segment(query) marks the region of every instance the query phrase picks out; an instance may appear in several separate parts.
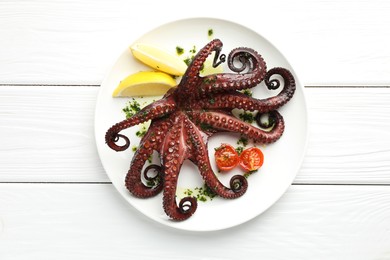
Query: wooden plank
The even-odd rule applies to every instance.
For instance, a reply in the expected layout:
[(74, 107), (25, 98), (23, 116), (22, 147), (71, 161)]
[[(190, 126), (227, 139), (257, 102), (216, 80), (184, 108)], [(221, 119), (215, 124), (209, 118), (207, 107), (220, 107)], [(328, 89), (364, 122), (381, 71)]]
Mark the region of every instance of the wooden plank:
[[(0, 86), (0, 135), (4, 137), (0, 149), (0, 182), (105, 182), (109, 181), (101, 165), (94, 143), (94, 116), (95, 102), (99, 87), (39, 86)], [(390, 88), (305, 88), (308, 102), (310, 126), (309, 146), (302, 167), (295, 180), (296, 183), (349, 183), (390, 184), (390, 147)]]
[(306, 156), (301, 170), (295, 181), (301, 183), (390, 183), (390, 114), (390, 88), (378, 88), (374, 89), (360, 88), (311, 88), (306, 91), (309, 109), (310, 139)]
[(260, 259), (307, 259), (307, 255), (316, 255), (316, 259), (368, 260), (390, 259), (390, 209), (389, 204), (390, 196), (390, 186), (331, 186), (293, 185), (282, 198), (266, 212), (253, 220), (237, 227), (217, 232), (195, 233), (180, 231), (166, 227), (147, 219), (137, 212), (118, 195), (111, 184), (0, 184), (0, 257), (5, 260), (34, 259), (70, 259), (74, 258), (91, 259), (153, 259), (157, 256), (161, 259)]
[(0, 163), (1, 181), (26, 181), (60, 182), (109, 181), (102, 167), (96, 150), (94, 134), (94, 110), (98, 88), (90, 87), (36, 86), (1, 86), (0, 91), (0, 131), (3, 137), (0, 152)]
[[(241, 6), (225, 4), (215, 1), (200, 0), (186, 8), (180, 0), (160, 1), (95, 1), (89, 0), (18, 1), (5, 0), (0, 2), (0, 33), (2, 37), (0, 44), (0, 83), (100, 84), (104, 76), (116, 58), (127, 46), (144, 33), (162, 24), (176, 20), (191, 17), (212, 17), (231, 20), (252, 28), (268, 39), (280, 49), (290, 61), (305, 85), (379, 85), (388, 84), (390, 61), (390, 38), (388, 34), (390, 22), (389, 10), (390, 2), (381, 0), (339, 1), (297, 1), (279, 0), (262, 2), (260, 8), (248, 8), (254, 3), (246, 0), (240, 2)], [(174, 10), (165, 15), (161, 15), (161, 10)]]

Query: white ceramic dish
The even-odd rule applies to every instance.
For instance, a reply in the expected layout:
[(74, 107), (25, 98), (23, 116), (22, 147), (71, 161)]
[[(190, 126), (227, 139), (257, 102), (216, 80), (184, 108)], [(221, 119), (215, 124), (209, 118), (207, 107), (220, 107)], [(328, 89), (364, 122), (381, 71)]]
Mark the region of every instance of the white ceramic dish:
[[(249, 186), (247, 192), (241, 198), (230, 200), (215, 198), (211, 201), (203, 202), (198, 201), (198, 209), (191, 218), (182, 222), (176, 222), (169, 219), (165, 214), (162, 207), (162, 194), (150, 199), (141, 199), (133, 197), (126, 189), (124, 185), (124, 179), (129, 167), (133, 155), (132, 148), (122, 152), (116, 152), (110, 149), (105, 143), (104, 137), (107, 130), (114, 124), (126, 118), (122, 110), (129, 99), (119, 98), (112, 98), (111, 94), (121, 80), (129, 74), (142, 70), (152, 70), (134, 59), (128, 48), (123, 52), (103, 82), (97, 100), (95, 120), (95, 130), (97, 147), (104, 168), (115, 187), (128, 203), (146, 216), (160, 223), (178, 229), (196, 231), (207, 231), (224, 229), (235, 226), (250, 220), (262, 213), (278, 200), (291, 184), (301, 165), (305, 152), (307, 140), (307, 110), (302, 86), (286, 58), (269, 42), (257, 33), (252, 30), (230, 21), (206, 18), (196, 18), (176, 21), (159, 27), (140, 37), (136, 42), (149, 43), (175, 52), (176, 45), (182, 47), (186, 50), (192, 49), (194, 45), (198, 50), (211, 40), (208, 32), (211, 28), (213, 32), (213, 38), (220, 38), (224, 44), (222, 53), (228, 54), (231, 49), (238, 47), (249, 47), (258, 51), (263, 57), (267, 64), (267, 69), (278, 66), (288, 68), (296, 77), (297, 89), (293, 99), (279, 110), (285, 119), (286, 127), (284, 135), (275, 143), (264, 147), (260, 146), (265, 156), (265, 163), (259, 171), (248, 178)], [(182, 167), (179, 182), (178, 192), (191, 188), (202, 186), (202, 180), (196, 167), (191, 162), (185, 162)], [(208, 147), (210, 159), (213, 163), (214, 148), (225, 142), (235, 145), (239, 136), (231, 134), (218, 134), (210, 138)], [(140, 139), (134, 135), (140, 128), (136, 126), (122, 132), (128, 136), (135, 147)], [(268, 92), (260, 87), (255, 87), (253, 93), (254, 97), (263, 98), (269, 95), (274, 95), (278, 92)], [(227, 183), (232, 175), (243, 172), (238, 168), (227, 174), (216, 173), (223, 183)], [(151, 98), (138, 99), (141, 104), (151, 102)]]

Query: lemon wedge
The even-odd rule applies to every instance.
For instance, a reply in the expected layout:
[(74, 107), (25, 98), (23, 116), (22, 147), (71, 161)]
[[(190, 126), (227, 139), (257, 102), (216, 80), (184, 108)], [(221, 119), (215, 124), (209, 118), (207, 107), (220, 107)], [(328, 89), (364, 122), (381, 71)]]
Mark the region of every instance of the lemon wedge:
[(151, 45), (145, 44), (137, 43), (129, 47), (134, 57), (154, 69), (170, 74), (170, 75), (181, 76), (186, 72), (187, 66), (184, 61), (177, 56), (164, 50)]
[(117, 87), (113, 92), (112, 96), (115, 97), (145, 96), (156, 96), (165, 94), (169, 89), (177, 85), (176, 80), (166, 73), (154, 71), (142, 71), (132, 74), (131, 74), (122, 80)]

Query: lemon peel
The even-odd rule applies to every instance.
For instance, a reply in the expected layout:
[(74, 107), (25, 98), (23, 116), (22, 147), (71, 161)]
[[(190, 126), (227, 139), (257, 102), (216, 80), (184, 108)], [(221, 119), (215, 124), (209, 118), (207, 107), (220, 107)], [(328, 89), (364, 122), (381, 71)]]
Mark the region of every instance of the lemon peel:
[(172, 76), (167, 74), (163, 72), (151, 71), (141, 71), (136, 73), (129, 75), (122, 80), (115, 89), (112, 94), (113, 97), (121, 97), (144, 96), (156, 96), (163, 95), (171, 88), (177, 86), (176, 80)]
[(136, 43), (129, 47), (134, 57), (143, 63), (154, 69), (164, 72), (171, 75), (178, 76), (182, 76), (186, 72), (187, 66), (184, 61), (179, 58), (178, 56), (167, 51), (152, 45), (148, 44)]

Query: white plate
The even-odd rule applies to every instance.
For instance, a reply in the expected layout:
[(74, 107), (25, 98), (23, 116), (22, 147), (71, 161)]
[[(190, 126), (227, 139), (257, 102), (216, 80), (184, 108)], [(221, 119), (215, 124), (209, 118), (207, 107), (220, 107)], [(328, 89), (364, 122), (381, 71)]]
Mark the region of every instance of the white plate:
[[(159, 27), (138, 38), (137, 42), (148, 43), (156, 45), (174, 52), (177, 45), (187, 50), (196, 46), (198, 50), (209, 42), (208, 30), (213, 29), (213, 38), (220, 38), (224, 44), (222, 53), (228, 54), (234, 47), (249, 47), (258, 51), (263, 57), (267, 64), (268, 69), (278, 66), (289, 69), (295, 76), (297, 88), (293, 99), (279, 110), (285, 120), (286, 128), (282, 138), (275, 143), (262, 148), (265, 156), (265, 161), (263, 166), (259, 171), (248, 178), (249, 187), (246, 193), (240, 198), (232, 200), (217, 198), (207, 202), (198, 202), (198, 209), (187, 221), (177, 222), (170, 220), (165, 214), (162, 207), (162, 194), (146, 200), (133, 197), (124, 186), (124, 179), (129, 167), (133, 153), (130, 148), (123, 152), (115, 152), (106, 145), (104, 137), (107, 130), (114, 124), (126, 118), (121, 110), (128, 100), (121, 98), (112, 98), (111, 94), (121, 80), (129, 74), (142, 70), (151, 70), (134, 59), (128, 49), (123, 52), (102, 84), (97, 100), (95, 119), (95, 130), (97, 147), (104, 168), (112, 182), (118, 191), (126, 200), (130, 204), (146, 216), (165, 225), (182, 230), (205, 231), (224, 229), (238, 225), (252, 219), (263, 212), (276, 202), (291, 184), (301, 165), (305, 151), (307, 140), (307, 112), (303, 89), (290, 65), (284, 56), (268, 41), (252, 30), (235, 23), (223, 20), (204, 18), (196, 18), (176, 21)], [(202, 185), (201, 177), (196, 167), (191, 162), (185, 162), (181, 170), (178, 190), (183, 192), (184, 189)], [(230, 134), (219, 134), (210, 138), (208, 147), (211, 162), (214, 162), (213, 155), (214, 148), (225, 142), (235, 145), (239, 136)], [(134, 133), (140, 129), (136, 126), (124, 131), (131, 141), (131, 147), (138, 144), (139, 140)], [(265, 92), (264, 88), (256, 87), (253, 95), (259, 99), (277, 92)], [(216, 174), (225, 184), (233, 174), (241, 172), (238, 168), (227, 174)], [(140, 104), (146, 103), (148, 99), (139, 99)]]

